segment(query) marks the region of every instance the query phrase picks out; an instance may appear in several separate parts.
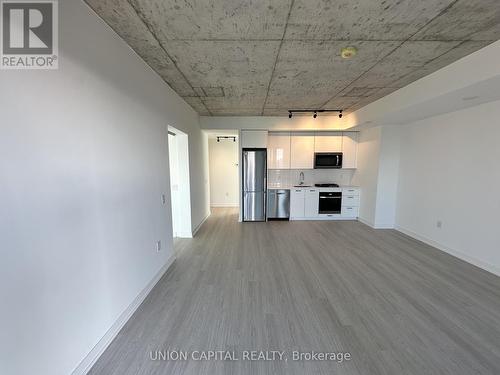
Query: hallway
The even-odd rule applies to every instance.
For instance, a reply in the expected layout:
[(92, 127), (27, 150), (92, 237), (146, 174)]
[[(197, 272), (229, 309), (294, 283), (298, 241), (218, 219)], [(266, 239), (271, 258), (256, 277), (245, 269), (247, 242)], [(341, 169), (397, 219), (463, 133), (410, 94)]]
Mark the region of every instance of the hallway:
[[(392, 230), (374, 230), (358, 222), (300, 222), (238, 223), (236, 209), (216, 208), (194, 239), (181, 239), (176, 242), (177, 260), (89, 373), (94, 375), (161, 374), (407, 374), (500, 374), (500, 278)], [(234, 350), (240, 361), (152, 361), (150, 353), (169, 349), (189, 352), (215, 350)], [(292, 361), (293, 350), (304, 352), (349, 352), (353, 359), (340, 363), (329, 361)], [(245, 350), (270, 350), (285, 351), (288, 361), (243, 361), (240, 354)]]

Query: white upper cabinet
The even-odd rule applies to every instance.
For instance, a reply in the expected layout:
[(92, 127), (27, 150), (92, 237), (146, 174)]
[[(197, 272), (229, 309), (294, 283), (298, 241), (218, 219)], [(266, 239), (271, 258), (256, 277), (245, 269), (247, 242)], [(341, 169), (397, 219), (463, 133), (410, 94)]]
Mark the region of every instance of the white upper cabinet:
[(358, 132), (343, 132), (342, 148), (343, 156), (343, 163), (342, 168), (357, 168), (357, 154), (358, 136)]
[(291, 145), (290, 168), (293, 169), (313, 169), (314, 163), (314, 149), (315, 139), (314, 133), (310, 132), (298, 132), (296, 133), (291, 133)]
[(267, 148), (268, 142), (267, 137), (268, 139), (268, 131), (254, 130), (242, 130), (241, 133), (241, 138), (240, 140), (242, 148)]
[(343, 138), (341, 132), (319, 132), (315, 134), (315, 152), (342, 152), (342, 142)]
[(267, 153), (268, 157), (268, 169), (290, 169), (290, 132), (270, 132), (268, 135), (268, 149)]

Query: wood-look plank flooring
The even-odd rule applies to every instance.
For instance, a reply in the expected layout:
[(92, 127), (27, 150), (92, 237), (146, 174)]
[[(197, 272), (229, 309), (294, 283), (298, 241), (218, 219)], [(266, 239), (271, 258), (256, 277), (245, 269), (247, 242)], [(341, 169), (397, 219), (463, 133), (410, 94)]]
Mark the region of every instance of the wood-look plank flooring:
[[(292, 222), (238, 223), (235, 209), (216, 209), (193, 240), (176, 241), (177, 259), (90, 372), (94, 375), (183, 374), (209, 375), (256, 374), (322, 374), (355, 375), (402, 374), (500, 375), (500, 278), (393, 230), (374, 230), (358, 222)], [(171, 349), (188, 351), (227, 350), (239, 353), (244, 350), (281, 350), (290, 356), (291, 351), (350, 352), (352, 359), (343, 363), (312, 361), (180, 361), (152, 361), (150, 351)]]

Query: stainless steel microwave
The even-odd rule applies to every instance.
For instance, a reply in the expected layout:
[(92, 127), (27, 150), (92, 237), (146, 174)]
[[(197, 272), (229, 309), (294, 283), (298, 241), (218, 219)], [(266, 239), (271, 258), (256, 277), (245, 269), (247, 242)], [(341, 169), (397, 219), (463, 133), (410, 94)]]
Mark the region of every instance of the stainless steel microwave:
[(339, 152), (334, 153), (314, 153), (314, 169), (337, 169), (342, 168), (343, 153)]

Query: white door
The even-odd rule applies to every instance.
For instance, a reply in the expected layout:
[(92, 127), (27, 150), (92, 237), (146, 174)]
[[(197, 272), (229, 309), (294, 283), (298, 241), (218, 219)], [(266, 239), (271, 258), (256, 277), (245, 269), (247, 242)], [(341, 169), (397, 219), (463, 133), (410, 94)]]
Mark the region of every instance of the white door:
[(357, 168), (357, 156), (358, 136), (358, 132), (344, 132), (343, 135), (342, 145), (343, 159), (342, 168)]
[(291, 133), (291, 156), (290, 154), (291, 162), (290, 169), (313, 169), (314, 163), (314, 133), (303, 132), (301, 133)]
[(305, 215), (305, 189), (292, 189), (290, 195), (290, 218), (303, 218)]
[(268, 169), (290, 169), (290, 132), (277, 132), (275, 133), (269, 133), (268, 138)]
[(313, 218), (318, 216), (319, 202), (319, 190), (315, 189), (306, 189), (305, 194), (305, 217), (309, 218)]

